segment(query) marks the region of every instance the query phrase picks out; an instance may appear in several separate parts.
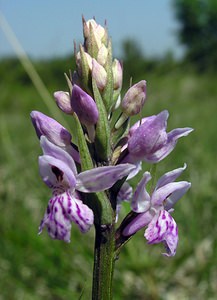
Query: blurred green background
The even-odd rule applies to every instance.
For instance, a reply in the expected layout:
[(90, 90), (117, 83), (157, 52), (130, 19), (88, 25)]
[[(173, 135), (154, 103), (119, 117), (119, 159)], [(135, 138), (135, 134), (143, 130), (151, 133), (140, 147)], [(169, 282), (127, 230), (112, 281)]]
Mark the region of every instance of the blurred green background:
[[(163, 109), (169, 109), (168, 130), (178, 127), (192, 127), (196, 130), (189, 136), (179, 141), (174, 151), (160, 163), (157, 170), (158, 176), (165, 172), (181, 166), (186, 162), (188, 166), (181, 179), (192, 181), (192, 188), (175, 207), (174, 217), (178, 224), (180, 240), (176, 256), (170, 259), (161, 256), (162, 245), (147, 245), (143, 235), (144, 230), (138, 233), (124, 248), (116, 265), (114, 276), (114, 299), (142, 299), (217, 299), (217, 225), (216, 221), (217, 209), (216, 191), (217, 175), (216, 161), (217, 145), (217, 75), (216, 70), (217, 14), (216, 1), (207, 1), (211, 6), (201, 9), (196, 5), (189, 5), (190, 1), (176, 1), (177, 6), (175, 10), (182, 26), (177, 34), (186, 47), (185, 57), (178, 61), (174, 59), (172, 53), (168, 53), (159, 58), (148, 58), (141, 52), (138, 44), (130, 39), (123, 42), (121, 58), (124, 62), (124, 92), (128, 88), (131, 76), (134, 83), (142, 79), (147, 79), (148, 100), (143, 110), (143, 116), (159, 113)], [(94, 230), (85, 235), (80, 234), (79, 230), (73, 225), (71, 244), (51, 240), (45, 231), (39, 238), (36, 232), (50, 196), (50, 191), (43, 184), (38, 173), (37, 157), (42, 153), (38, 141), (30, 121), (29, 113), (33, 110), (38, 110), (59, 120), (59, 115), (49, 110), (38, 93), (29, 77), (18, 60), (12, 57), (1, 59), (0, 70), (0, 146), (0, 213), (0, 300), (12, 299), (49, 300), (90, 299), (91, 283), (91, 275), (93, 264)], [(33, 61), (34, 66), (51, 94), (55, 91), (67, 89), (63, 73), (75, 67), (73, 57)], [(73, 125), (70, 118), (66, 118), (69, 128), (73, 135)], [(129, 208), (126, 204), (121, 213), (122, 218)], [(144, 164), (144, 170), (149, 169), (149, 165)], [(190, 16), (184, 19), (180, 16)], [(196, 4), (200, 1), (191, 1)]]

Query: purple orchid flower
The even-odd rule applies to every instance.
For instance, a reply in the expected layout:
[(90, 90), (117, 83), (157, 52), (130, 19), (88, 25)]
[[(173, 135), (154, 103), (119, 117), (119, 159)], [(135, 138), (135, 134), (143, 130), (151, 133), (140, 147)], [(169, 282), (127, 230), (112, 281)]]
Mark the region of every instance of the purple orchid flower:
[(163, 159), (174, 149), (177, 142), (180, 137), (187, 136), (194, 129), (190, 128), (178, 128), (173, 130), (168, 133), (166, 131), (167, 125), (167, 121), (169, 114), (166, 110), (157, 115), (151, 116), (143, 119), (140, 126), (140, 122), (138, 122), (130, 129), (128, 143), (128, 150), (129, 154), (126, 156), (122, 162), (127, 162), (134, 163), (138, 161), (143, 160), (153, 163), (157, 163)]
[(166, 248), (167, 253), (162, 253), (167, 256), (173, 256), (175, 255), (178, 242), (178, 228), (176, 222), (171, 216), (169, 212), (171, 212), (174, 205), (187, 191), (190, 187), (191, 183), (184, 181), (174, 182), (186, 168), (186, 164), (184, 167), (176, 169), (165, 174), (159, 179), (155, 188), (151, 195), (146, 189), (147, 182), (151, 180), (151, 175), (149, 172), (145, 172), (133, 195), (131, 206), (132, 210), (138, 214), (125, 228), (123, 232), (123, 236), (130, 236), (142, 228), (148, 226), (145, 232), (145, 237), (148, 241), (149, 244), (154, 244), (163, 242)]
[(78, 151), (75, 150), (71, 143), (71, 141), (72, 137), (68, 130), (55, 120), (42, 113), (38, 111), (32, 111), (30, 115), (34, 127), (39, 140), (42, 135), (46, 136), (49, 141), (58, 146), (62, 148), (70, 154), (76, 162), (80, 163), (80, 157)]
[(39, 157), (39, 164), (40, 174), (43, 180), (48, 187), (51, 188), (53, 195), (49, 201), (48, 206), (39, 228), (39, 233), (41, 233), (45, 225), (51, 238), (63, 240), (70, 243), (71, 222), (76, 223), (81, 231), (82, 232), (87, 232), (93, 223), (94, 218), (92, 210), (86, 205), (82, 201), (79, 196), (79, 192), (91, 193), (105, 190), (109, 188), (118, 180), (128, 175), (135, 166), (128, 164), (124, 164), (116, 166), (101, 167), (86, 171), (78, 174), (74, 161), (68, 153), (59, 147), (50, 142), (45, 136), (41, 136), (40, 142), (44, 155)]

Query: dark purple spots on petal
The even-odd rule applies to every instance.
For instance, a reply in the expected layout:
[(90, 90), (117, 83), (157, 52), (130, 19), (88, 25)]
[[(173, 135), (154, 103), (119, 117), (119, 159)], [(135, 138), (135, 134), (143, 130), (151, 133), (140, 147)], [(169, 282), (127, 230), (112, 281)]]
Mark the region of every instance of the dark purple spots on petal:
[(158, 234), (159, 234), (161, 230), (161, 226), (159, 225), (159, 221), (157, 219), (156, 225), (157, 231), (158, 229)]
[(163, 241), (164, 246), (167, 253), (171, 253), (170, 248), (169, 248), (167, 243), (165, 242), (167, 241)]
[(164, 212), (162, 214), (162, 219), (166, 219), (166, 216)]
[(166, 230), (168, 230), (169, 226), (169, 224), (167, 220), (166, 222)]
[(173, 231), (174, 227), (174, 226), (171, 222), (170, 231)]
[(58, 168), (55, 166), (51, 166), (51, 169), (52, 171), (55, 175), (57, 179), (58, 182), (63, 181), (63, 177), (64, 173)]

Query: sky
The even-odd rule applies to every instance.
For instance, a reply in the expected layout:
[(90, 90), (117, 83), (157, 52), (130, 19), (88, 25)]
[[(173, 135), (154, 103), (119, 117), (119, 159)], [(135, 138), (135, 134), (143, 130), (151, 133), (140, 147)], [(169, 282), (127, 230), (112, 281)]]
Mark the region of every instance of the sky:
[[(172, 8), (172, 0), (112, 0), (108, 1), (92, 0), (19, 0), (0, 0), (0, 11), (4, 16), (27, 54), (35, 59), (42, 58), (59, 57), (73, 53), (73, 42), (82, 42), (82, 25), (81, 18), (83, 14), (86, 20), (95, 17), (97, 22), (103, 25), (105, 20), (107, 20), (109, 34), (112, 38), (114, 52), (116, 55), (121, 53), (121, 42), (129, 37), (137, 42), (146, 56), (160, 56), (164, 54), (168, 51), (172, 51), (178, 58), (182, 53), (176, 34), (178, 26), (174, 16), (174, 12)], [(14, 51), (0, 27), (0, 57), (14, 55)]]

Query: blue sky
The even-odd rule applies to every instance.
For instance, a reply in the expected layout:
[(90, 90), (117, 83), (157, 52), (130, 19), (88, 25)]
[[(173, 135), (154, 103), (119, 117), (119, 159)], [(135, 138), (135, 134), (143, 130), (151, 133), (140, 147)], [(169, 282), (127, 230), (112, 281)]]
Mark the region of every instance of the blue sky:
[[(72, 53), (73, 49), (73, 41), (82, 42), (82, 36), (81, 16), (83, 14), (86, 20), (95, 16), (97, 22), (103, 24), (106, 18), (110, 35), (112, 38), (114, 51), (116, 54), (120, 52), (121, 41), (129, 37), (138, 41), (143, 50), (148, 56), (164, 54), (166, 51), (171, 50), (178, 56), (182, 53), (175, 34), (178, 26), (174, 16), (174, 12), (172, 8), (172, 0), (112, 0), (108, 1), (92, 0), (38, 0), (34, 1), (28, 0), (0, 0), (0, 10), (7, 20), (26, 52), (33, 58), (44, 58)], [(0, 56), (9, 55), (14, 53), (12, 48), (0, 29)]]

